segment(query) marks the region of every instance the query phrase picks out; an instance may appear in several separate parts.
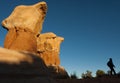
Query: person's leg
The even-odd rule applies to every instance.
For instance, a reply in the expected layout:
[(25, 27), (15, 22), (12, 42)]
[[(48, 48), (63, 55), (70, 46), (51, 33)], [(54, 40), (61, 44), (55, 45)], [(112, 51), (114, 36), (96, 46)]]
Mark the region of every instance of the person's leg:
[(116, 75), (116, 73), (114, 69), (115, 68), (111, 68), (111, 74), (113, 71), (114, 75)]
[(115, 76), (116, 74), (116, 73), (113, 67), (113, 72)]
[(110, 75), (112, 75), (112, 68), (110, 68)]

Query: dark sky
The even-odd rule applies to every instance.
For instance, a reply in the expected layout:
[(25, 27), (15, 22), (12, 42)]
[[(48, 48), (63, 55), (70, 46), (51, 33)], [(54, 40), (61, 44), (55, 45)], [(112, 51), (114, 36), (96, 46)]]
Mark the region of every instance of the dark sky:
[[(61, 45), (60, 57), (61, 59), (61, 65), (65, 67), (65, 68), (69, 73), (70, 74), (74, 72), (76, 72), (78, 76), (81, 76), (81, 73), (86, 72), (84, 71), (89, 70), (93, 72), (93, 75), (95, 75), (96, 70), (100, 69), (105, 71), (106, 72), (108, 71), (108, 67), (106, 65), (107, 62), (110, 57), (113, 58), (113, 61), (116, 66), (116, 72), (120, 71), (120, 0), (43, 0), (47, 2), (48, 6), (48, 10), (45, 21), (43, 27), (42, 33), (49, 32), (53, 32), (59, 36), (61, 36), (65, 38), (64, 42)], [(24, 5), (32, 5), (42, 0), (1, 0), (0, 1), (0, 22), (4, 19), (10, 15), (15, 6), (23, 4)], [(3, 46), (4, 39), (7, 32), (7, 31), (0, 26), (0, 46)]]

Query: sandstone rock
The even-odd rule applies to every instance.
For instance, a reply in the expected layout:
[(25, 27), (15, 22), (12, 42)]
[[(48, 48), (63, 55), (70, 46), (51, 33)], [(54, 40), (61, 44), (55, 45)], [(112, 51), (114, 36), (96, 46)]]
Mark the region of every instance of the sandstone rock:
[(40, 57), (44, 60), (46, 65), (56, 65), (56, 66), (60, 65), (60, 60), (59, 56), (60, 50), (60, 46), (61, 42), (65, 39), (64, 38), (56, 36), (55, 34), (50, 32), (51, 33), (48, 33), (40, 34), (38, 38), (37, 39), (37, 49)]
[(4, 47), (10, 49), (21, 51), (28, 51), (32, 53), (36, 53), (37, 51), (37, 43), (36, 38), (33, 33), (27, 31), (21, 30), (17, 31), (16, 29), (10, 29), (7, 34), (4, 42)]
[(52, 66), (48, 66), (48, 68), (53, 78), (60, 79), (68, 79), (69, 77), (69, 76), (65, 69), (64, 68), (64, 67), (53, 65)]
[(26, 52), (17, 52), (19, 51), (9, 50), (4, 48), (0, 48), (0, 83), (58, 83), (54, 80), (57, 79), (64, 79), (69, 78), (67, 73), (64, 68), (63, 68), (59, 66), (52, 66), (54, 65), (46, 67), (46, 65), (45, 65), (43, 60), (39, 57), (37, 55)]
[(40, 82), (45, 83), (55, 83), (54, 79), (51, 78), (51, 73), (50, 75), (49, 71), (44, 63), (42, 59), (33, 54), (26, 52), (20, 52), (6, 49), (2, 48), (0, 48), (0, 83), (42, 83)]
[(34, 5), (29, 6), (21, 5), (16, 7), (9, 17), (4, 20), (3, 19), (2, 25), (9, 30), (9, 29), (14, 28), (18, 30), (21, 29), (23, 29), (34, 33), (37, 34), (40, 32), (41, 32), (42, 28), (42, 25), (46, 14), (47, 8), (47, 6), (45, 2), (40, 2)]
[(26, 52), (20, 52), (12, 50), (9, 50), (4, 48), (0, 48), (0, 73), (3, 74), (9, 74), (7, 73), (12, 74), (12, 73), (15, 74), (24, 74), (31, 75), (35, 74), (33, 75), (38, 75), (43, 76), (41, 75), (45, 76), (46, 75), (47, 77), (48, 73), (47, 71), (48, 71), (46, 66), (41, 58), (34, 54), (33, 54)]
[(12, 49), (20, 51), (24, 50), (22, 51), (36, 52), (37, 50), (36, 36), (37, 36), (40, 31), (41, 33), (42, 27), (42, 25), (46, 14), (47, 8), (47, 6), (45, 2), (40, 2), (34, 5), (28, 6), (20, 5), (22, 6), (17, 6), (14, 10), (9, 17), (4, 20), (3, 20), (2, 24), (8, 31), (8, 33), (5, 39), (4, 47), (10, 49)]
[(8, 31), (8, 32), (5, 39), (4, 46), (4, 47), (8, 49), (0, 48), (0, 83), (29, 83), (41, 83), (39, 82), (46, 83), (55, 83), (55, 80), (52, 78), (66, 78), (69, 76), (68, 75), (64, 68), (60, 67), (60, 60), (59, 56), (60, 50), (60, 45), (64, 38), (57, 36), (53, 33), (48, 33), (40, 34), (40, 33), (42, 29), (42, 25), (46, 14), (47, 8), (47, 6), (45, 2), (41, 2), (34, 5), (26, 6), (23, 5), (19, 6), (16, 7), (9, 17), (4, 20), (3, 20), (2, 24)]

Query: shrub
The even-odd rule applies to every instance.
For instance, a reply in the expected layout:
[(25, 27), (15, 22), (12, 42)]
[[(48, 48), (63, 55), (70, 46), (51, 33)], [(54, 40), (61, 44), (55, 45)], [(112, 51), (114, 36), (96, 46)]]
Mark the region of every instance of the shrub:
[(96, 77), (100, 77), (105, 75), (105, 72), (102, 70), (97, 70), (96, 73)]
[(92, 72), (88, 70), (87, 69), (86, 73), (82, 73), (81, 77), (84, 79), (88, 78), (92, 78), (93, 76), (92, 77)]
[(83, 72), (81, 76), (83, 80), (84, 78), (85, 80), (86, 76)]
[(72, 73), (70, 77), (72, 78), (70, 79), (78, 79), (77, 75), (75, 74), (77, 73), (73, 73), (73, 75)]

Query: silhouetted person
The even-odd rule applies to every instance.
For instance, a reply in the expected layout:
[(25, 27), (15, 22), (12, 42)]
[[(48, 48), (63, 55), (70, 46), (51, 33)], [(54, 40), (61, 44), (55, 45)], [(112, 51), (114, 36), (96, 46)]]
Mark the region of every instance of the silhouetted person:
[(113, 72), (115, 76), (116, 74), (116, 73), (114, 69), (115, 66), (112, 61), (112, 59), (111, 57), (107, 63), (107, 65), (110, 69), (110, 75), (113, 75)]

